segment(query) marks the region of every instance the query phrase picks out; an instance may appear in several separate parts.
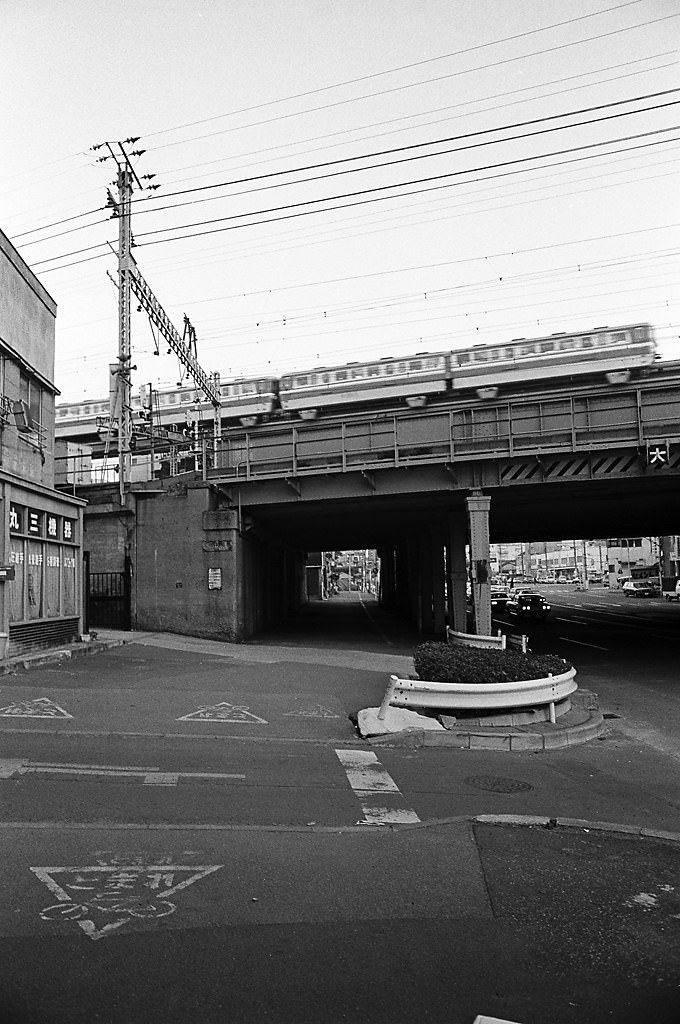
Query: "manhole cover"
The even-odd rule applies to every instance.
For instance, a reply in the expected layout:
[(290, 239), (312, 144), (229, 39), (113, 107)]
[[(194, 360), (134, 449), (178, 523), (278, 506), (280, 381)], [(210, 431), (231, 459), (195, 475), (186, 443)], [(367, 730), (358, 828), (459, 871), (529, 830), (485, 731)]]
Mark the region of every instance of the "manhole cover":
[(481, 790), (498, 793), (514, 793), (531, 791), (533, 787), (528, 783), (518, 780), (506, 777), (502, 777), (487, 775), (477, 776), (465, 778), (465, 783)]

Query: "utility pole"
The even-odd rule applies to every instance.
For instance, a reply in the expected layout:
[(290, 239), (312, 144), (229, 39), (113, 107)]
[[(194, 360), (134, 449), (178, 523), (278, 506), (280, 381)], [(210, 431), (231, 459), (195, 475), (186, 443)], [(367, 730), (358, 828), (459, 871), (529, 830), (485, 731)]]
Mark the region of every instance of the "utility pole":
[(119, 219), (118, 265), (119, 316), (118, 321), (118, 366), (116, 370), (120, 503), (124, 505), (126, 485), (130, 479), (133, 438), (131, 397), (131, 371), (137, 368), (131, 365), (131, 295), (133, 291), (152, 322), (159, 328), (169, 345), (213, 404), (215, 415), (215, 439), (219, 439), (221, 430), (219, 374), (208, 376), (198, 363), (196, 357), (195, 331), (185, 315), (185, 337), (189, 327), (189, 345), (178, 333), (139, 270), (131, 252), (134, 242), (131, 226), (131, 208), (133, 188), (155, 190), (159, 185), (142, 185), (156, 175), (137, 175), (129, 158), (142, 156), (145, 150), (132, 150), (128, 155), (125, 146), (139, 142), (139, 137), (131, 137), (121, 142), (96, 144), (90, 148), (94, 151), (106, 148), (109, 154), (98, 158), (100, 163), (112, 158), (116, 162), (118, 170), (116, 181), (118, 192), (117, 201), (108, 190), (107, 205), (113, 208), (112, 217)]

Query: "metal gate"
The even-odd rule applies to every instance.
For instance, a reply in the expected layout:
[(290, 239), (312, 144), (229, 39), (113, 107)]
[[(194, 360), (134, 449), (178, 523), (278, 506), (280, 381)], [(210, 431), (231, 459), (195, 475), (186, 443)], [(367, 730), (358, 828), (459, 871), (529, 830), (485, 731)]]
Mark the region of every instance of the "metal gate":
[(87, 613), (87, 628), (107, 628), (123, 630), (131, 630), (131, 580), (129, 572), (102, 572), (88, 574)]

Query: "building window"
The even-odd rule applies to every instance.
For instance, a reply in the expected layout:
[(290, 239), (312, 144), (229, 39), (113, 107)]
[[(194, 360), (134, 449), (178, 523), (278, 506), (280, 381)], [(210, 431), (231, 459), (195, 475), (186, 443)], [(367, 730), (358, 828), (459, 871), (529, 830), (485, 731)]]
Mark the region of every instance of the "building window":
[(25, 401), (35, 428), (42, 423), (42, 390), (37, 382), (26, 374), (21, 373), (20, 380), (20, 400)]

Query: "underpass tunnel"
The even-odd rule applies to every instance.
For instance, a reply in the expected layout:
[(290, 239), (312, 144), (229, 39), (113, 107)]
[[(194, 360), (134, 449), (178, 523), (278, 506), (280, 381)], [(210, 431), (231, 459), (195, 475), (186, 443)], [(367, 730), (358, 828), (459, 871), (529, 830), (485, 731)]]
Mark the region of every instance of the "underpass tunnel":
[[(445, 640), (447, 626), (462, 632), (491, 633), (489, 577), (489, 497), (476, 493), (441, 508), (422, 501), (397, 509), (390, 502), (377, 517), (375, 510), (350, 509), (346, 503), (329, 503), (330, 507), (312, 510), (297, 505), (276, 515), (251, 508), (246, 518), (254, 536), (280, 536), (288, 561), (282, 561), (280, 551), (264, 564), (266, 580), (253, 578), (252, 584), (266, 603), (266, 593), (280, 587), (277, 572), (283, 566), (288, 575), (282, 615), (255, 614), (245, 633), (256, 641), (288, 633), (299, 639), (307, 626), (312, 639), (337, 633), (335, 639), (343, 643), (350, 634), (356, 638), (363, 621), (368, 643), (373, 633), (404, 635), (404, 631), (414, 638)], [(359, 594), (330, 595), (323, 580), (325, 551), (376, 550), (380, 567), (379, 586), (374, 594), (371, 587)], [(467, 598), (468, 581), (471, 585), (473, 616), (469, 622)], [(317, 542), (313, 550), (301, 544), (305, 536)], [(300, 558), (304, 560), (304, 578), (300, 579)], [(466, 549), (469, 545), (470, 569), (467, 564)]]

